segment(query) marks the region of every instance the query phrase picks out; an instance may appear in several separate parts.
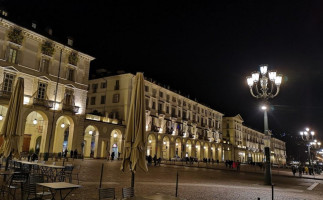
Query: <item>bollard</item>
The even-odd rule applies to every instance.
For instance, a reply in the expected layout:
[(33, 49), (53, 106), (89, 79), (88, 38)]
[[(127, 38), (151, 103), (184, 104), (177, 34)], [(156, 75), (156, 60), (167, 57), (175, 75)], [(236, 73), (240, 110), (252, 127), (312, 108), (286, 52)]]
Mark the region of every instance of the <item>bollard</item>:
[(257, 200), (260, 200), (259, 196)]

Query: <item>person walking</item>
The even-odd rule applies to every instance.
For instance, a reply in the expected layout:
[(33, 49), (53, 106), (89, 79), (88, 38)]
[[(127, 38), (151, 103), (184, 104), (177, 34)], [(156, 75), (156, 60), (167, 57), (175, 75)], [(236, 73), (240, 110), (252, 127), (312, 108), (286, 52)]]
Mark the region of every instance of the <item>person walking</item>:
[(302, 177), (302, 168), (304, 167), (300, 166), (299, 165), (298, 171), (299, 169), (299, 177)]
[(112, 152), (111, 157), (111, 161), (113, 161), (115, 156), (115, 152)]
[(154, 164), (155, 167), (157, 164), (157, 158), (156, 153), (153, 158)]
[(238, 159), (236, 163), (237, 169), (237, 171), (240, 172), (240, 163)]

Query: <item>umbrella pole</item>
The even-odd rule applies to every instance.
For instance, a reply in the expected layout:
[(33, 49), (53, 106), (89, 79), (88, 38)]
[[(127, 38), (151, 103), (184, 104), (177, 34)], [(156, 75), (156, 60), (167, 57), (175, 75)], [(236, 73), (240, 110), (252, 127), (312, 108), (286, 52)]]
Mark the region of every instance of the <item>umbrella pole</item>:
[(176, 179), (176, 190), (175, 197), (179, 196), (178, 195), (178, 172), (177, 170)]
[(103, 174), (104, 163), (102, 163), (101, 169), (100, 182), (99, 188), (101, 188), (102, 184), (102, 180)]
[(135, 175), (133, 171), (130, 172), (132, 173), (131, 180), (131, 187), (134, 188)]

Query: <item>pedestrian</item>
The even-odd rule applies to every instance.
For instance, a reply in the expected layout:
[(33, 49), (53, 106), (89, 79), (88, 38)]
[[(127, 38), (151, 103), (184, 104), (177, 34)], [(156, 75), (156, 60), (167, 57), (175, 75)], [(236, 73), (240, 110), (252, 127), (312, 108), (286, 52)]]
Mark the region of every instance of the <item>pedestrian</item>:
[(149, 155), (147, 161), (148, 159), (148, 165), (151, 166), (152, 162), (152, 157), (153, 156)]
[(121, 153), (119, 151), (118, 153), (118, 161), (120, 158)]
[(295, 177), (296, 171), (296, 167), (294, 166), (292, 166), (292, 172)]
[(229, 163), (227, 159), (225, 162), (226, 169), (228, 167), (228, 163)]
[(115, 152), (112, 152), (111, 157), (111, 161), (113, 161), (115, 156)]
[(304, 167), (300, 166), (299, 165), (298, 171), (299, 169), (299, 177), (302, 177), (302, 168)]
[(71, 150), (70, 153), (70, 158), (73, 158), (74, 154), (73, 150)]
[(76, 148), (74, 151), (74, 157), (76, 160), (78, 156), (78, 152)]
[(153, 158), (154, 164), (155, 167), (157, 164), (157, 158), (156, 153)]
[(66, 148), (64, 152), (64, 156), (66, 159), (68, 151)]
[(308, 167), (306, 165), (305, 167), (305, 174), (307, 175), (309, 171)]

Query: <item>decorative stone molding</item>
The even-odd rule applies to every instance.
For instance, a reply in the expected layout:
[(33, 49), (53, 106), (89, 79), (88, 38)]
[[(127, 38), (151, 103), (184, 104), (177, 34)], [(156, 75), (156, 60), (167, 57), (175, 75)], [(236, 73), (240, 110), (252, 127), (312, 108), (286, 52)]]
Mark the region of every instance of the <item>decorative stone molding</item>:
[(53, 43), (49, 41), (44, 41), (46, 42), (42, 43), (41, 47), (41, 51), (43, 54), (51, 57), (53, 55), (54, 51)]
[(8, 33), (8, 37), (9, 41), (10, 41), (19, 45), (21, 45), (24, 38), (23, 34), (21, 29), (17, 28), (12, 28)]
[(68, 63), (72, 65), (77, 66), (78, 60), (78, 53), (74, 51), (72, 51), (69, 55), (68, 59)]

